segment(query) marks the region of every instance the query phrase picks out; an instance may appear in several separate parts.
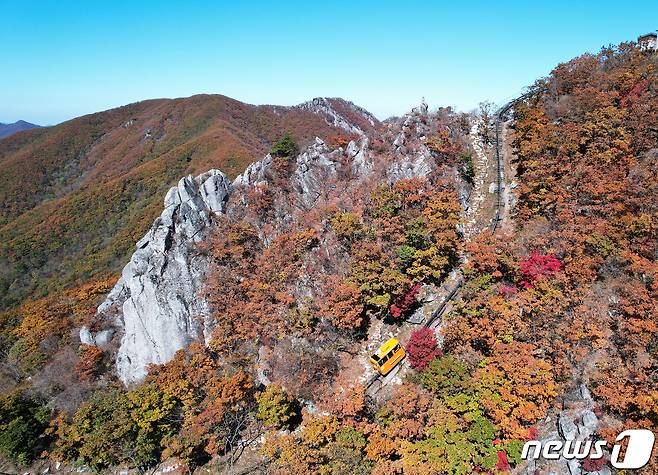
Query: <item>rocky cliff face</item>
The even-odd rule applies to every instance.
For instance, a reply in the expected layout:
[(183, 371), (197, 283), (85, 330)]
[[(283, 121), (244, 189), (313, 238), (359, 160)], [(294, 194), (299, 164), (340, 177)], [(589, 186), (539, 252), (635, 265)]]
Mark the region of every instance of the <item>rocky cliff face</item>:
[[(213, 170), (197, 177), (185, 177), (167, 193), (164, 202), (164, 210), (148, 232), (136, 245), (137, 249), (122, 272), (122, 276), (106, 299), (98, 308), (98, 312), (114, 323), (113, 328), (94, 333), (84, 326), (80, 332), (81, 342), (106, 348), (113, 337), (121, 338), (116, 360), (117, 375), (127, 385), (139, 382), (145, 377), (147, 365), (164, 363), (170, 360), (178, 350), (201, 338), (208, 341), (213, 325), (206, 302), (199, 296), (208, 266), (207, 256), (196, 251), (195, 245), (206, 237), (213, 215), (224, 212), (233, 188), (238, 190), (238, 195), (247, 188), (267, 182), (266, 174), (274, 161), (269, 154), (261, 160), (252, 164), (231, 185), (222, 171)], [(317, 139), (297, 157), (290, 179), (296, 206), (301, 209), (310, 209), (322, 193), (325, 183), (335, 176), (341, 150), (331, 150), (321, 139)], [(279, 220), (285, 221), (290, 211), (282, 211)], [(366, 153), (352, 143), (356, 155)]]
[[(137, 244), (137, 249), (123, 270), (121, 278), (97, 311), (103, 319), (113, 323), (112, 328), (94, 333), (84, 326), (80, 332), (81, 342), (107, 348), (112, 340), (120, 340), (116, 361), (117, 375), (127, 385), (140, 382), (146, 375), (148, 365), (164, 363), (170, 360), (178, 350), (202, 338), (208, 342), (213, 325), (208, 306), (201, 292), (209, 261), (194, 245), (207, 237), (214, 215), (226, 212), (230, 215), (244, 212), (245, 195), (252, 187), (270, 183), (274, 159), (267, 154), (262, 160), (253, 163), (230, 184), (223, 172), (214, 170), (195, 177), (185, 177), (167, 193), (164, 202), (164, 210), (148, 232)], [(433, 167), (431, 152), (422, 142), (426, 129), (422, 119), (427, 109), (414, 111), (394, 124), (389, 124), (388, 155), (396, 158), (377, 165), (369, 148), (369, 138), (362, 128), (376, 124), (376, 119), (361, 114), (360, 126), (349, 122), (348, 118), (337, 113), (331, 100), (320, 99), (309, 102), (305, 107), (320, 108), (332, 117), (335, 124), (359, 135), (344, 148), (332, 149), (319, 137), (297, 156), (288, 179), (289, 192), (284, 196), (276, 195), (274, 226), (281, 225), (293, 219), (296, 213), (311, 210), (319, 200), (332, 194), (338, 174), (348, 169), (354, 186), (371, 176), (378, 166), (383, 181), (393, 182), (401, 179), (428, 175)], [(362, 112), (354, 105), (353, 114)], [(341, 107), (349, 108), (349, 104), (340, 103)]]
[[(164, 210), (147, 234), (136, 244), (137, 248), (130, 261), (124, 268), (120, 279), (105, 301), (99, 307), (98, 312), (109, 315), (122, 335), (116, 362), (118, 376), (126, 384), (138, 382), (145, 377), (147, 364), (168, 362), (177, 351), (198, 338), (208, 338), (212, 325), (205, 302), (197, 298), (203, 276), (207, 268), (206, 258), (195, 250), (194, 244), (203, 239), (214, 215), (223, 212), (231, 185), (225, 175), (216, 169), (195, 177), (189, 176), (180, 180), (177, 186), (170, 189), (164, 200)], [(106, 346), (111, 336), (112, 329), (95, 334), (83, 327), (80, 336), (83, 343)]]
[(329, 125), (343, 129), (353, 134), (362, 135), (377, 128), (380, 124), (377, 118), (367, 111), (351, 102), (336, 98), (332, 98), (318, 97), (294, 107), (311, 112), (324, 118)]

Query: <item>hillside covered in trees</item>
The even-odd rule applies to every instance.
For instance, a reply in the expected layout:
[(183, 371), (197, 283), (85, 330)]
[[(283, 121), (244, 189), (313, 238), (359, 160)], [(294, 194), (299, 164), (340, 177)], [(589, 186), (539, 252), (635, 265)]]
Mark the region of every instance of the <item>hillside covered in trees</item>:
[(357, 124), (353, 128), (375, 129), (378, 121), (369, 115), (357, 120), (353, 117), (355, 105), (340, 100), (320, 99), (296, 107), (252, 106), (220, 95), (200, 95), (182, 99), (146, 101), (78, 118), (53, 127), (40, 128), (17, 134), (2, 140), (0, 154), (0, 310), (14, 306), (28, 297), (40, 297), (83, 283), (93, 277), (105, 277), (120, 270), (132, 251), (133, 245), (144, 233), (160, 211), (163, 193), (183, 176), (218, 167), (233, 178), (256, 158), (265, 153), (285, 130), (304, 146), (319, 134), (331, 141), (354, 133), (336, 125), (343, 114)]
[[(73, 121), (57, 128), (22, 132), (0, 142), (3, 306), (0, 322), (2, 359), (0, 410), (0, 458), (9, 471), (59, 462), (61, 469), (146, 471), (161, 466), (184, 473), (202, 468), (232, 473), (321, 474), (607, 473), (609, 459), (585, 459), (569, 466), (549, 461), (523, 462), (520, 457), (524, 441), (580, 434), (612, 441), (625, 427), (658, 430), (657, 349), (658, 337), (658, 126), (658, 56), (627, 43), (562, 64), (530, 87), (530, 93), (513, 106), (502, 129), (510, 213), (494, 234), (484, 221), (473, 234), (463, 232), (482, 190), (490, 187), (480, 175), (487, 163), (494, 165), (493, 120), (486, 104), (479, 114), (462, 114), (445, 107), (430, 112), (424, 103), (404, 116), (378, 124), (351, 103), (314, 101), (296, 109), (236, 105), (226, 112), (227, 98), (202, 96), (171, 102), (142, 103)], [(198, 174), (216, 166), (236, 180), (201, 240), (190, 244), (191, 262), (206, 262), (195, 298), (205, 301), (213, 324), (166, 363), (148, 366), (143, 381), (125, 386), (116, 376), (117, 353), (132, 343), (123, 337), (127, 316), (117, 298), (95, 311), (119, 278), (118, 269), (161, 209), (166, 189), (184, 174)], [(377, 392), (371, 391), (367, 359), (375, 348), (393, 334), (401, 341), (408, 355), (398, 375)], [(434, 327), (409, 323), (434, 312), (454, 281), (462, 285)], [(173, 230), (161, 251), (166, 256), (182, 237)], [(28, 157), (36, 168), (29, 178), (17, 180)], [(176, 215), (170, 229), (181, 229), (190, 215)], [(154, 264), (139, 275), (166, 275)], [(77, 335), (82, 326), (93, 336), (86, 344)], [(656, 454), (644, 473), (658, 472)], [(114, 124), (110, 131), (98, 126), (99, 117)]]

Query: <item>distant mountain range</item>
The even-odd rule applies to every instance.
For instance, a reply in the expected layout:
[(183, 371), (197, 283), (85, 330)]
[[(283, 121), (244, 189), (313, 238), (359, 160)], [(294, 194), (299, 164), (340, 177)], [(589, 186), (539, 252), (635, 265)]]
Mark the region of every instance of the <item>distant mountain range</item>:
[(0, 139), (10, 136), (19, 131), (31, 129), (41, 127), (38, 125), (34, 124), (21, 120), (20, 120), (13, 123), (9, 124), (0, 123)]

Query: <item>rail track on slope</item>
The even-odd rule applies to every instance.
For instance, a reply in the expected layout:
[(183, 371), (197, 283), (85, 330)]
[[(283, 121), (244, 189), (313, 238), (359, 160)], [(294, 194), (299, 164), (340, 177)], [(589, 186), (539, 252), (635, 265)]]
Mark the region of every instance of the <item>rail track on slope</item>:
[[(494, 115), (494, 126), (495, 132), (494, 143), (494, 151), (497, 171), (496, 176), (496, 194), (495, 211), (490, 228), (493, 234), (499, 230), (502, 219), (503, 196), (501, 192), (504, 181), (503, 133), (503, 124), (505, 120), (505, 116), (513, 107), (517, 103), (528, 98), (536, 93), (536, 91), (530, 91), (508, 102), (499, 108)], [(459, 276), (454, 286), (448, 293), (441, 303), (428, 319), (424, 321), (422, 326), (432, 328), (437, 321), (443, 316), (451, 301), (458, 297), (459, 293), (463, 284), (463, 278)], [(372, 376), (366, 383), (365, 388), (368, 395), (373, 396), (394, 377), (405, 363), (403, 360), (386, 376), (378, 375)]]
[(504, 160), (502, 146), (503, 148), (503, 124), (505, 121), (505, 116), (513, 107), (517, 103), (537, 94), (537, 91), (532, 90), (508, 102), (498, 109), (494, 116), (495, 140), (495, 154), (497, 171), (496, 176), (496, 195), (495, 214), (491, 226), (492, 233), (495, 233), (498, 229), (502, 220), (501, 209), (503, 206), (503, 199), (501, 191), (504, 181)]

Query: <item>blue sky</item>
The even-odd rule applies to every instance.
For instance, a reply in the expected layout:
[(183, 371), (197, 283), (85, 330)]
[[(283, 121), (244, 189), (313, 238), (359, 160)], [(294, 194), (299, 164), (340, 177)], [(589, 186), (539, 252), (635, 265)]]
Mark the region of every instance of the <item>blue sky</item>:
[(632, 40), (639, 34), (658, 29), (658, 1), (572, 3), (568, 2), (531, 2), (453, 1), (448, 3), (412, 1), (348, 1), (316, 2), (132, 1), (0, 0), (0, 123), (23, 119), (42, 124), (53, 124), (84, 114), (150, 98), (187, 96), (199, 93), (220, 93), (250, 103), (291, 105), (318, 96), (340, 96), (362, 105), (381, 118), (404, 112), (425, 96), (431, 107), (448, 104), (467, 111), (486, 98), (498, 103), (513, 96), (558, 64), (582, 53), (598, 51), (601, 46)]

